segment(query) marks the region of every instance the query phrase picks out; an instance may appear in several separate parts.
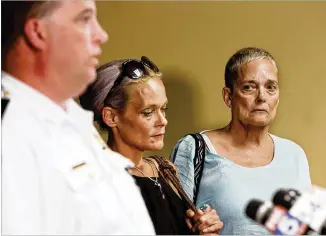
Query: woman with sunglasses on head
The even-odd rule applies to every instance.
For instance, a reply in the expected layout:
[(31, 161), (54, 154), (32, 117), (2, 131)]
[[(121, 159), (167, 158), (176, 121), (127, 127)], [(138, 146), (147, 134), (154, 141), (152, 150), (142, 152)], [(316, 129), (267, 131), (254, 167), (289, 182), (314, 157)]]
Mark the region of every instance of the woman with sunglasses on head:
[(135, 164), (129, 171), (140, 188), (143, 197), (151, 217), (157, 234), (215, 234), (219, 232), (223, 225), (216, 213), (216, 211), (207, 206), (198, 210), (194, 208), (190, 209), (181, 198), (177, 190), (162, 176), (159, 164), (154, 158), (143, 157), (144, 151), (149, 150), (159, 150), (163, 148), (165, 128), (168, 122), (165, 114), (167, 107), (167, 99), (161, 73), (155, 64), (145, 57), (140, 60), (120, 60), (107, 63), (97, 69), (97, 79), (85, 92), (80, 98), (80, 102), (83, 107), (94, 112), (94, 118), (102, 129), (107, 130), (108, 134), (108, 139), (107, 143), (110, 148), (130, 159)]

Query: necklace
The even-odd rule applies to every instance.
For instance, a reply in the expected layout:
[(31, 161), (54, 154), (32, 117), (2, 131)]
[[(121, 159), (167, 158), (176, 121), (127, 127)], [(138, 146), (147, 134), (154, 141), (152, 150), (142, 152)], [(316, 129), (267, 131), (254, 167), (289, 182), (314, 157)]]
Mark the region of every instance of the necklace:
[[(142, 175), (149, 179), (153, 182), (154, 182), (154, 185), (158, 187), (161, 193), (163, 199), (165, 199), (165, 195), (162, 190), (162, 187), (158, 180), (158, 177), (156, 180), (146, 175), (142, 170), (135, 166), (132, 168), (137, 169), (141, 174), (142, 172)], [(154, 170), (152, 166), (153, 165), (150, 165), (150, 163), (146, 162), (147, 163), (151, 166), (151, 168), (153, 172), (153, 174), (155, 174)]]

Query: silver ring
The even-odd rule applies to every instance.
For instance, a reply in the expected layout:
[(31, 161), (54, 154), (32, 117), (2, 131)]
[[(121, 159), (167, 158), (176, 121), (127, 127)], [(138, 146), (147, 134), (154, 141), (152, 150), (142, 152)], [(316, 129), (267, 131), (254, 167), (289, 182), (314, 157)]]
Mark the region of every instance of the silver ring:
[(208, 204), (203, 204), (199, 209), (203, 211), (204, 213), (206, 211), (209, 206)]

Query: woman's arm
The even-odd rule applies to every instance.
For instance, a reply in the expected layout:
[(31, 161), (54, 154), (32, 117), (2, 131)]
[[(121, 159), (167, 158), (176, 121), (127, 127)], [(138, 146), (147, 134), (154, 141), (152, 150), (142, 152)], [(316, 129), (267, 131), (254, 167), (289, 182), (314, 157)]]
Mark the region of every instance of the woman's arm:
[(194, 181), (194, 166), (193, 161), (195, 153), (195, 140), (189, 135), (186, 136), (180, 140), (178, 142), (173, 149), (173, 150), (170, 157), (171, 162), (173, 162), (178, 170), (178, 176), (182, 186), (184, 190), (187, 194), (190, 199), (193, 199)]

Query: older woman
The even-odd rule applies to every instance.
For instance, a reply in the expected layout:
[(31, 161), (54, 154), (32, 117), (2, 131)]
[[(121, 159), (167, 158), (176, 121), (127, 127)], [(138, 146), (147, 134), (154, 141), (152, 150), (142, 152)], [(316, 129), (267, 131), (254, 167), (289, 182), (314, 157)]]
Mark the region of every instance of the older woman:
[(201, 180), (197, 189), (194, 179), (194, 158), (197, 154), (196, 141), (191, 135), (187, 135), (177, 143), (171, 156), (179, 171), (180, 180), (189, 197), (197, 200), (198, 206), (207, 203), (217, 210), (224, 225), (221, 234), (233, 235), (238, 234), (244, 235), (249, 234), (264, 234), (269, 233), (244, 215), (244, 208), (251, 198), (270, 200), (273, 193), (279, 188), (293, 188), (301, 190), (308, 188), (311, 184), (308, 164), (306, 156), (302, 148), (292, 141), (278, 137), (269, 133), (269, 128), (275, 117), (279, 99), (279, 88), (278, 69), (276, 63), (271, 54), (261, 48), (243, 48), (235, 53), (229, 60), (225, 69), (225, 86), (223, 90), (223, 99), (225, 103), (231, 110), (231, 122), (225, 127), (200, 133), (205, 145), (205, 158)]
[(191, 234), (196, 231), (205, 234), (210, 234), (218, 232), (223, 227), (215, 211), (209, 207), (204, 212), (200, 210), (194, 212), (186, 209), (184, 203), (173, 189), (161, 176), (156, 162), (152, 159), (144, 157), (144, 150), (158, 150), (162, 149), (167, 120), (165, 114), (167, 107), (167, 98), (159, 69), (145, 56), (140, 60), (123, 60), (115, 61), (105, 64), (97, 70), (97, 79), (80, 98), (81, 105), (85, 108), (93, 111), (96, 120), (102, 128), (108, 131), (108, 146), (113, 150), (123, 155), (133, 161), (135, 165), (130, 171), (139, 186), (151, 217), (157, 234)]

